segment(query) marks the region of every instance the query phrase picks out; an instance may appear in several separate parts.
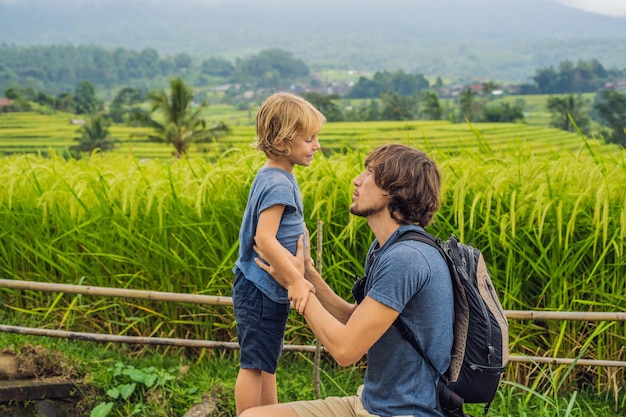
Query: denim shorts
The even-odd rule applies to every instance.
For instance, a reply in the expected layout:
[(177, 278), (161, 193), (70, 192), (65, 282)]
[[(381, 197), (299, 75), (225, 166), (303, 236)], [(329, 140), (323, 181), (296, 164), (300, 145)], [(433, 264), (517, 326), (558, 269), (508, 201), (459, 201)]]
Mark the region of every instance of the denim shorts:
[(240, 346), (240, 367), (248, 369), (258, 369), (274, 375), (282, 351), (285, 331), (290, 308), (290, 304), (280, 304), (273, 301), (264, 294), (250, 281), (244, 277), (242, 273), (238, 271), (233, 285), (232, 294), (238, 341)]

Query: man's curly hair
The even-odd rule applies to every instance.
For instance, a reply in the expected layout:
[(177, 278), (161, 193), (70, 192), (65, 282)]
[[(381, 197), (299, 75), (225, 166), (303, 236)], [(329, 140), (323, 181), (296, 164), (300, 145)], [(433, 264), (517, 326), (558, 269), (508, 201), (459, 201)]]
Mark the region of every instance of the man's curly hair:
[(416, 149), (400, 144), (392, 144), (379, 147), (369, 154), (365, 161), (365, 166), (373, 171), (375, 183), (390, 196), (390, 201), (388, 207), (391, 215), (399, 224), (408, 223), (418, 224), (424, 227), (430, 224), (440, 205), (441, 180), (439, 171), (435, 163), (424, 153)]

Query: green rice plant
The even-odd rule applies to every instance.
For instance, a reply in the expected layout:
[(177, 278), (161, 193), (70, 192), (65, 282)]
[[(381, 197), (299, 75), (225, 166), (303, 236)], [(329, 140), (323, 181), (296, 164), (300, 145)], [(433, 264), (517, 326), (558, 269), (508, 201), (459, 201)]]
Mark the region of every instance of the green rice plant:
[[(366, 126), (342, 124), (325, 127), (329, 134), (342, 135), (342, 152), (319, 153), (313, 166), (294, 170), (302, 191), (313, 254), (317, 249), (318, 232), (322, 234), (323, 276), (340, 295), (349, 299), (354, 278), (362, 274), (365, 256), (373, 237), (365, 220), (349, 215), (353, 179), (362, 171), (364, 158), (377, 140), (401, 142), (425, 150), (440, 165), (443, 180), (442, 206), (429, 230), (444, 239), (451, 233), (483, 250), (505, 308), (586, 311), (624, 311), (626, 214), (626, 155), (579, 137), (576, 151), (538, 150), (532, 142), (509, 138), (495, 147), (488, 131), (502, 126), (476, 126), (468, 138), (466, 125), (405, 123), (403, 127), (383, 122)], [(125, 153), (97, 154), (79, 161), (56, 156), (16, 155), (0, 159), (0, 271), (4, 278), (147, 290), (230, 296), (233, 265), (237, 256), (239, 226), (253, 177), (266, 158), (242, 143), (223, 152), (209, 152), (201, 158), (173, 159), (141, 159)], [(229, 341), (236, 340), (232, 308), (126, 299), (99, 299), (94, 296), (2, 290), (7, 300), (1, 311), (7, 322), (51, 328), (143, 336), (174, 337)], [(511, 351), (520, 354), (574, 357), (584, 349), (587, 358), (624, 360), (624, 323), (550, 322), (511, 322)], [(591, 372), (580, 366), (568, 373), (538, 374), (532, 365), (517, 364), (510, 366), (510, 376), (530, 386), (556, 376), (565, 380), (561, 387), (581, 381), (618, 393), (624, 370)], [(312, 344), (315, 340), (301, 317), (293, 314), (288, 322), (287, 343)], [(426, 128), (446, 129), (439, 142)]]

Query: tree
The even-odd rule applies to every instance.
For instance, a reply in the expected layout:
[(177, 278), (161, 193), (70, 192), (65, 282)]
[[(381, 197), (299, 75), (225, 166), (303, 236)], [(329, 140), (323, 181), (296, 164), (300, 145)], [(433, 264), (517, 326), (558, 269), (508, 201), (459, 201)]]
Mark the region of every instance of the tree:
[(402, 96), (411, 96), (429, 88), (429, 83), (422, 74), (407, 74), (402, 71), (391, 73), (387, 71), (376, 72), (371, 80), (361, 76), (352, 87), (346, 96), (348, 98), (378, 98), (384, 93), (396, 93)]
[(287, 86), (297, 79), (303, 77), (308, 76), (310, 71), (307, 65), (301, 60), (294, 58), (291, 53), (280, 49), (270, 49), (262, 51), (257, 55), (249, 57), (245, 59), (238, 59), (236, 65), (236, 72), (234, 75), (235, 81), (245, 82), (254, 81), (260, 86), (276, 88)]
[(417, 113), (417, 100), (413, 97), (402, 96), (394, 92), (389, 93), (384, 93), (381, 97), (382, 104), (381, 117), (382, 120), (414, 120)]
[[(590, 124), (590, 117), (586, 108), (586, 104), (580, 95), (570, 94), (566, 96), (553, 96), (548, 98), (546, 108), (552, 114), (550, 125), (554, 127), (572, 132), (576, 131), (576, 126), (583, 132), (587, 132)], [(574, 121), (575, 125), (571, 122)]]
[(56, 98), (55, 103), (55, 109), (71, 113), (76, 113), (76, 102), (75, 97), (73, 93), (62, 93)]
[(469, 87), (463, 91), (459, 97), (460, 116), (462, 120), (473, 122), (479, 121), (483, 109), (483, 105), (477, 98), (478, 94)]
[(90, 153), (97, 149), (104, 151), (113, 150), (116, 140), (111, 137), (108, 129), (109, 123), (100, 113), (87, 119), (86, 124), (78, 129), (77, 132), (81, 136), (74, 139), (79, 144), (74, 146), (70, 147), (70, 151), (77, 153)]
[(207, 59), (203, 61), (200, 68), (202, 73), (213, 76), (226, 77), (230, 77), (235, 69), (234, 65), (229, 61), (222, 58), (217, 58), (213, 57)]
[(336, 101), (340, 99), (340, 95), (336, 94), (323, 95), (315, 92), (306, 92), (301, 95), (321, 112), (326, 117), (328, 122), (341, 121), (345, 119)]
[(379, 100), (364, 100), (359, 103), (358, 107), (348, 106), (345, 111), (345, 116), (346, 120), (355, 121), (371, 121), (380, 120), (380, 111)]
[(420, 101), (421, 105), (419, 112), (420, 116), (428, 120), (441, 120), (443, 115), (443, 109), (439, 100), (437, 93), (433, 91), (426, 91), (422, 96)]
[(92, 83), (85, 81), (81, 81), (76, 87), (74, 94), (76, 105), (76, 114), (90, 114), (102, 110), (102, 102), (96, 98), (95, 89)]
[[(179, 76), (170, 80), (170, 95), (163, 91), (159, 92), (150, 92), (147, 98), (151, 103), (151, 107), (148, 125), (154, 129), (154, 134), (147, 134), (147, 140), (174, 145), (174, 156), (179, 157), (186, 154), (191, 144), (195, 143), (210, 142), (223, 135), (227, 134), (230, 130), (226, 124), (221, 123), (208, 128), (206, 122), (201, 113), (209, 104), (205, 101), (199, 104), (196, 109), (193, 109), (193, 92)], [(152, 117), (155, 112), (158, 112), (160, 117)]]
[(144, 111), (139, 106), (145, 99), (145, 97), (141, 90), (129, 87), (123, 87), (116, 95), (109, 108), (109, 114), (115, 123), (129, 122), (133, 119), (133, 115)]
[(192, 58), (189, 54), (185, 53), (179, 53), (174, 56), (174, 61), (176, 70), (179, 71), (185, 71), (190, 69), (192, 65)]
[(596, 101), (594, 105), (594, 110), (600, 120), (613, 130), (608, 141), (626, 147), (626, 93), (620, 93), (616, 91), (604, 90), (596, 95)]
[(504, 103), (497, 104), (499, 105), (486, 107), (483, 111), (483, 120), (487, 122), (501, 123), (523, 121), (524, 119), (524, 115), (522, 107), (516, 104)]
[(4, 93), (6, 98), (10, 99), (11, 100), (21, 100), (22, 98), (22, 94), (19, 88), (14, 86), (10, 86), (6, 88)]

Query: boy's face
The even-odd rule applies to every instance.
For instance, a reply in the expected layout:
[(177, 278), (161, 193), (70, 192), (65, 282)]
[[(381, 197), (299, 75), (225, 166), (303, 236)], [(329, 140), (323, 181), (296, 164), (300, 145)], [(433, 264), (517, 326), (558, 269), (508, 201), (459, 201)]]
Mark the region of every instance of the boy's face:
[(283, 155), (287, 162), (293, 166), (297, 165), (308, 166), (312, 163), (314, 155), (321, 147), (318, 138), (318, 134), (316, 133), (307, 136), (303, 135), (299, 135), (294, 137), (290, 144), (290, 151), (289, 155)]

